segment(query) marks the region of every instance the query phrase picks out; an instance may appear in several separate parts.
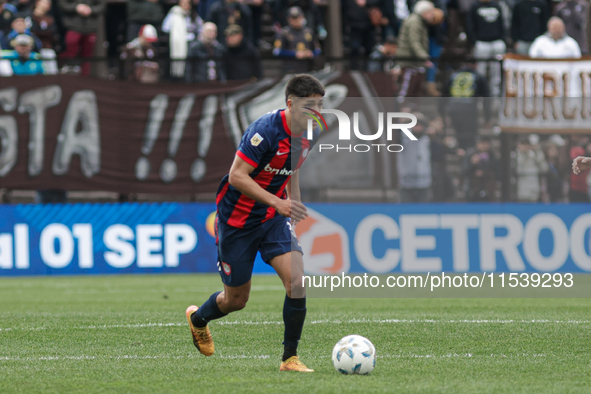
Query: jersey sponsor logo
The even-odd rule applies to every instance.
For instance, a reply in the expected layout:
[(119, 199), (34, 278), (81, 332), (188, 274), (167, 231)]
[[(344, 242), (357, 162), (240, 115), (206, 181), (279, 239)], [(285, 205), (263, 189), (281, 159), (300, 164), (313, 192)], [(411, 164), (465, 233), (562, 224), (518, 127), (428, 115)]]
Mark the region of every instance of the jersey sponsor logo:
[(342, 226), (317, 212), (308, 208), (308, 217), (295, 225), (295, 233), (301, 245), (304, 255), (304, 273), (316, 275), (348, 273), (350, 269), (350, 262), (349, 241), (347, 232)]
[(293, 173), (293, 171), (286, 168), (284, 168), (280, 169), (271, 167), (268, 163), (264, 168), (264, 171), (274, 173), (272, 174), (278, 175), (291, 176)]
[(277, 157), (278, 156), (284, 155), (289, 153), (289, 151), (285, 151), (285, 152), (278, 151), (277, 153)]
[(256, 133), (250, 140), (252, 146), (257, 146), (265, 139), (258, 133)]
[(230, 275), (231, 273), (231, 268), (229, 264), (224, 262), (222, 262), (222, 267), (223, 271), (226, 275)]

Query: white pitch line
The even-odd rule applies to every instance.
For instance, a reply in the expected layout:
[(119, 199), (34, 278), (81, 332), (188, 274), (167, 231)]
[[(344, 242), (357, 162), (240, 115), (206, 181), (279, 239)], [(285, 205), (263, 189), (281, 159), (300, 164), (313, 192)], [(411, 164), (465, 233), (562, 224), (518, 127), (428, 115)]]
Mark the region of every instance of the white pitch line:
[[(0, 357), (0, 361), (21, 361), (25, 362), (32, 361), (58, 361), (69, 360), (80, 361), (105, 359), (120, 360), (140, 360), (163, 359), (185, 359), (200, 358), (199, 354), (192, 354), (188, 355), (177, 356), (167, 355), (138, 355), (100, 356), (54, 356), (32, 357)], [(377, 354), (377, 358), (418, 359), (434, 359), (457, 358), (500, 358), (527, 357), (539, 358), (548, 356), (544, 354), (529, 354), (525, 353), (509, 354), (495, 354), (477, 355), (469, 353), (461, 354), (452, 353), (439, 355), (431, 354), (425, 354), (425, 355), (409, 353), (410, 354)], [(211, 358), (230, 359), (270, 359), (271, 355), (247, 355), (241, 354), (239, 355), (216, 355)], [(311, 358), (329, 358), (331, 355), (323, 355)]]
[[(590, 320), (552, 320), (542, 319), (520, 320), (489, 320), (485, 319), (445, 320), (423, 319), (350, 319), (348, 320), (314, 320), (306, 323), (309, 324), (591, 324)], [(102, 325), (81, 326), (70, 328), (80, 330), (126, 328), (130, 329), (141, 328), (175, 327), (180, 326), (185, 326), (187, 323), (174, 323), (154, 323), (132, 324)], [(215, 325), (282, 325), (284, 321), (221, 321), (213, 323)], [(13, 331), (17, 330), (26, 331), (32, 331), (58, 329), (63, 328), (39, 327), (33, 327), (9, 328), (0, 328), (0, 331)]]

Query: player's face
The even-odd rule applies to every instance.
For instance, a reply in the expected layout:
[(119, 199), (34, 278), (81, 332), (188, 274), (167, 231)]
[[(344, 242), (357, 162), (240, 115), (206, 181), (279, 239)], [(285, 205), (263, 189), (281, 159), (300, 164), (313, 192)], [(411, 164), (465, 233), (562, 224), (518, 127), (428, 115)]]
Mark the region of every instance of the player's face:
[[(295, 134), (299, 134), (307, 130), (308, 124), (308, 119), (312, 119), (313, 128), (319, 127), (314, 117), (319, 118), (313, 111), (320, 112), (323, 107), (323, 97), (319, 95), (314, 95), (310, 97), (299, 97), (290, 99), (291, 104), (290, 108), (291, 114), (291, 129)], [(310, 114), (314, 115), (313, 118)]]

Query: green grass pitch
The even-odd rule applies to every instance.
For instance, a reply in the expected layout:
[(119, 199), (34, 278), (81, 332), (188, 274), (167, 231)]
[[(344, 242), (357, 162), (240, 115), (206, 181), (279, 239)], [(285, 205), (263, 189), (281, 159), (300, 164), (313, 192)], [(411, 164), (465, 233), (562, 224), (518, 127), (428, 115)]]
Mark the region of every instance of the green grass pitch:
[[(311, 374), (278, 372), (282, 344), (282, 306), (284, 295), (279, 279), (272, 276), (254, 276), (251, 298), (246, 309), (211, 324), (216, 347), (216, 354), (209, 358), (201, 356), (193, 346), (184, 314), (187, 305), (201, 303), (213, 292), (222, 288), (218, 275), (190, 275), (119, 276), (0, 279), (0, 393), (211, 393), (367, 393), (390, 392), (450, 393), (591, 392), (591, 299), (308, 299), (308, 314), (299, 354), (305, 363), (317, 371)], [(359, 333), (375, 343), (378, 356), (376, 368), (369, 376), (343, 376), (334, 370), (330, 357), (333, 346), (342, 336)]]

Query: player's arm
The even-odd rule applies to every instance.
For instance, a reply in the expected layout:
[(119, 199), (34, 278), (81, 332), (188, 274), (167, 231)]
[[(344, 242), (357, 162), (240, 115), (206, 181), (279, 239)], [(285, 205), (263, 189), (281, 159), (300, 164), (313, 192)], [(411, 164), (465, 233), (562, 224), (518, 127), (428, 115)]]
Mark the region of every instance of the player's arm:
[[(292, 209), (294, 209), (294, 204), (298, 210), (303, 210), (304, 217), (307, 217), (307, 210), (305, 206), (301, 202), (301, 196), (299, 182), (299, 172), (297, 169), (292, 175), (289, 180), (286, 186), (288, 197), (292, 204)], [(303, 220), (294, 218), (293, 219), (292, 225), (296, 225), (298, 221)]]
[(289, 180), (286, 186), (288, 197), (290, 200), (301, 202), (301, 197), (299, 183), (299, 172), (297, 169), (292, 175)]
[(580, 174), (581, 172), (586, 170), (591, 169), (591, 157), (578, 156), (573, 160), (572, 167), (573, 173), (576, 175)]
[(257, 201), (273, 208), (281, 215), (287, 217), (292, 217), (295, 221), (303, 220), (307, 215), (305, 207), (300, 203), (296, 201), (285, 200), (272, 194), (265, 190), (250, 177), (250, 173), (256, 168), (238, 156), (235, 157), (229, 173), (229, 183), (235, 188), (243, 194)]

